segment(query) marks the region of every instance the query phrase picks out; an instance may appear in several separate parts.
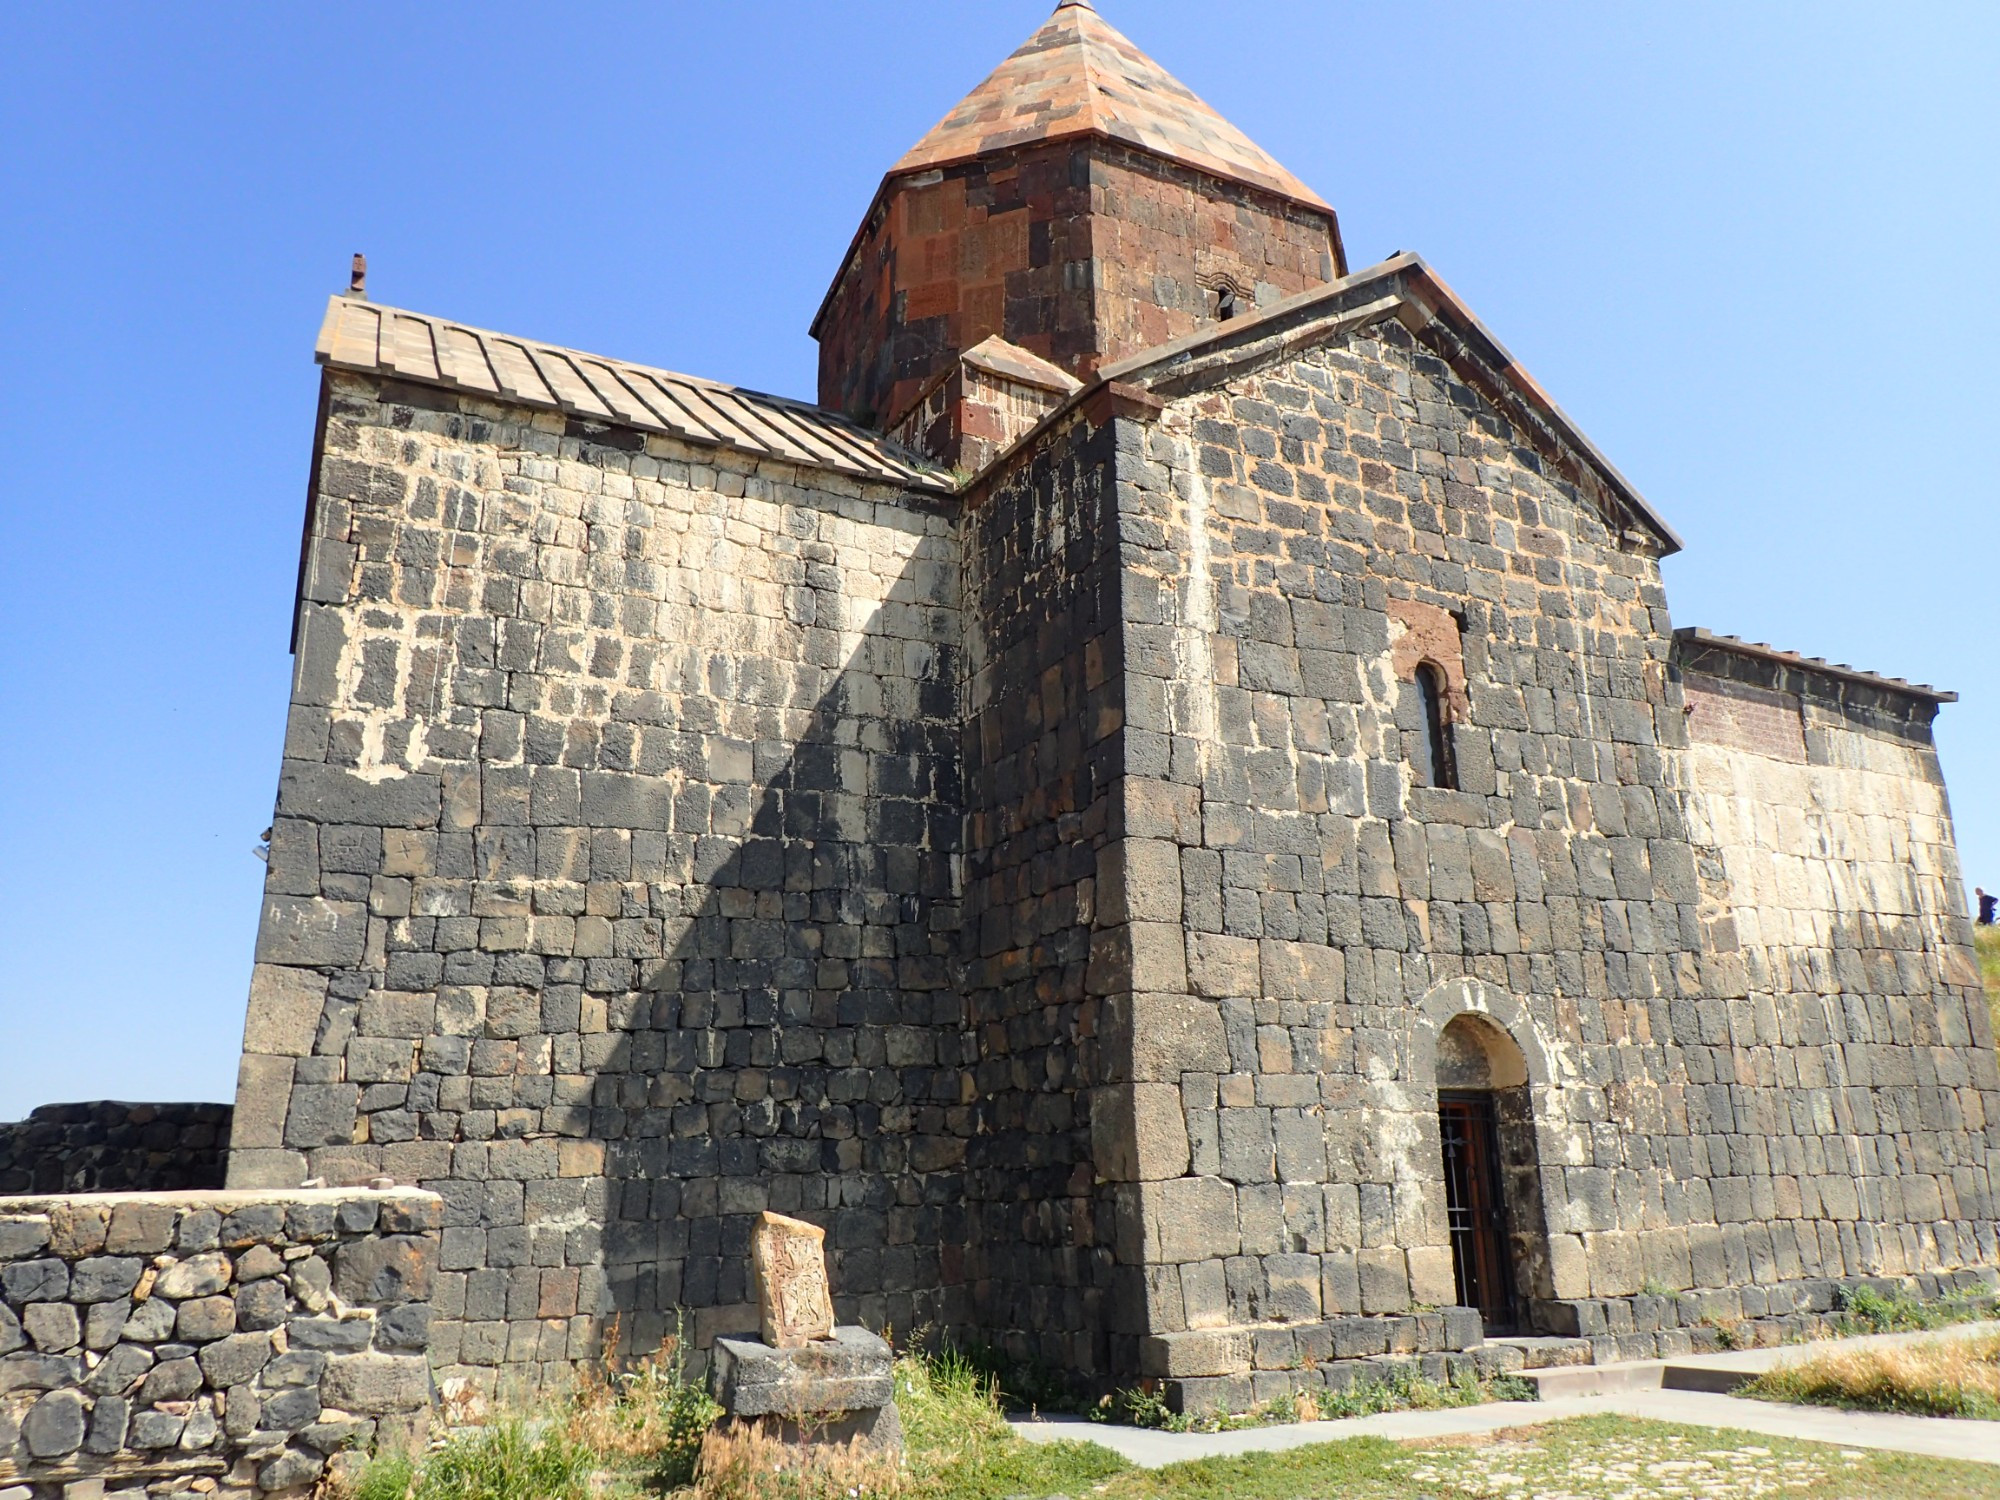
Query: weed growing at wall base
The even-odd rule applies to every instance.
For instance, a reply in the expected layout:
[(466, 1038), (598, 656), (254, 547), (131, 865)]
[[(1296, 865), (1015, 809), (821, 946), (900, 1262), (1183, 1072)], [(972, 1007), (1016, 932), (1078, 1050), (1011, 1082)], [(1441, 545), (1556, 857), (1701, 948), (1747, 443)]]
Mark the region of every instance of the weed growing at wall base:
[(536, 1432), (520, 1420), (509, 1420), (447, 1439), (416, 1463), (399, 1455), (379, 1458), (365, 1471), (353, 1493), (355, 1500), (590, 1500), (597, 1456), (556, 1430)]
[(1864, 1285), (1840, 1290), (1834, 1327), (1843, 1336), (1929, 1331), (1944, 1327), (1990, 1319), (1996, 1315), (1993, 1293), (1962, 1293), (1926, 1301), (1903, 1289), (1886, 1295)]
[(684, 1372), (676, 1339), (661, 1352), (626, 1372), (591, 1374), (562, 1405), (530, 1422), (516, 1416), (451, 1434), (415, 1463), (400, 1455), (377, 1456), (340, 1500), (625, 1500), (670, 1494), (701, 1500), (847, 1500), (894, 1495), (909, 1500), (999, 1500), (1003, 1497), (1087, 1494), (1129, 1467), (1118, 1455), (1088, 1443), (1029, 1444), (1016, 1437), (1001, 1413), (998, 1381), (960, 1354), (906, 1355), (895, 1364), (896, 1397), (908, 1444), (902, 1464), (854, 1448), (822, 1450), (806, 1456), (754, 1428), (726, 1430), (717, 1425), (722, 1410)]
[[(610, 1363), (581, 1373), (563, 1420), (563, 1431), (574, 1442), (616, 1464), (645, 1471), (655, 1484), (669, 1489), (692, 1481), (706, 1436), (723, 1413), (700, 1381), (687, 1376), (684, 1318), (676, 1316), (675, 1332), (663, 1340), (660, 1350), (623, 1370)], [(618, 1330), (615, 1322), (607, 1340), (609, 1348), (618, 1347)]]
[(1360, 1382), (1348, 1390), (1295, 1393), (1269, 1401), (1246, 1414), (1172, 1412), (1158, 1392), (1144, 1387), (1124, 1390), (1104, 1398), (1090, 1413), (1092, 1420), (1177, 1432), (1215, 1433), (1274, 1425), (1317, 1422), (1409, 1410), (1437, 1410), (1511, 1401), (1532, 1402), (1539, 1398), (1533, 1383), (1512, 1375), (1483, 1380), (1465, 1371), (1443, 1384), (1402, 1369), (1385, 1378)]

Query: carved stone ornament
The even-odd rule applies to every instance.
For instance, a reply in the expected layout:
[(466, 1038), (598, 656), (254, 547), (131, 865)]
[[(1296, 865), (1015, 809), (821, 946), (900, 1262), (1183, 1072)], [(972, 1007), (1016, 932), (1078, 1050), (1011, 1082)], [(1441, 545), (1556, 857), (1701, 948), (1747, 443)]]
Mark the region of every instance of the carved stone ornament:
[(763, 1341), (776, 1348), (796, 1348), (833, 1336), (834, 1320), (824, 1249), (825, 1230), (814, 1225), (765, 1211), (752, 1231), (751, 1246)]

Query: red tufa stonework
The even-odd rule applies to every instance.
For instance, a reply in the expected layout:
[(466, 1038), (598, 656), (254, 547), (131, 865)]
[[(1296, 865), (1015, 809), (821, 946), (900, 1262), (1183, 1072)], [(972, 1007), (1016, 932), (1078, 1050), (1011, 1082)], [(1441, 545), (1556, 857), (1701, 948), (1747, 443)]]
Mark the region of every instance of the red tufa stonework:
[(1457, 617), (1445, 609), (1411, 600), (1393, 599), (1388, 602), (1393, 648), (1392, 662), (1398, 681), (1413, 682), (1417, 671), (1425, 662), (1436, 666), (1444, 675), (1449, 709), (1455, 719), (1469, 713), (1469, 699), (1463, 658), (1462, 627)]
[(1689, 733), (1694, 740), (1804, 765), (1808, 759), (1798, 696), (1746, 684), (1701, 678), (1690, 678), (1685, 685)]
[(890, 435), (894, 440), (944, 466), (968, 474), (980, 472), (1052, 414), (1081, 387), (1079, 382), (1057, 367), (995, 337), (981, 342), (932, 383)]
[[(1223, 287), (1244, 312), (1332, 280), (1346, 270), (1335, 213), (1088, 9), (1070, 4), (890, 172), (812, 329), (821, 346), (820, 404), (885, 429), (898, 424), (959, 353), (996, 334), (1087, 380), (1102, 366), (1194, 331), (1217, 318)], [(991, 118), (1000, 85), (1019, 99), (1012, 129)]]

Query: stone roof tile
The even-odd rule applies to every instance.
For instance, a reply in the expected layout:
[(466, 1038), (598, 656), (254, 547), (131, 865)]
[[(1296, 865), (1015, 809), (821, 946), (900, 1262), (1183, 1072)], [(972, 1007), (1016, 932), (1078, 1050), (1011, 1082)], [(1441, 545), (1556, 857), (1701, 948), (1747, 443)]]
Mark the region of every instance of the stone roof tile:
[(386, 307), (351, 296), (332, 296), (315, 351), (323, 366), (475, 393), (519, 405), (559, 410), (583, 418), (890, 484), (949, 494), (953, 481), (881, 436), (816, 406)]
[(1084, 135), (1100, 135), (1330, 213), (1330, 205), (1108, 23), (1084, 0), (1066, 0), (1040, 31), (1004, 62), (891, 169), (891, 177), (937, 168), (1002, 150)]

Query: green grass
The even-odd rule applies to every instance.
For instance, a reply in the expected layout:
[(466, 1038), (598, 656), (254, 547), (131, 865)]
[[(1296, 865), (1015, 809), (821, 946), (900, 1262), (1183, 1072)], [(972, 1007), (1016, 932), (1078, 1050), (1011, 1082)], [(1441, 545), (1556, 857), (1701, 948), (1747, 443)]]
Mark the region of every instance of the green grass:
[[(1537, 1426), (1527, 1405), (1518, 1429), (1421, 1446), (1370, 1438), (1332, 1441), (1283, 1453), (1203, 1460), (1145, 1472), (1096, 1443), (1029, 1444), (1006, 1425), (997, 1379), (968, 1360), (948, 1355), (903, 1357), (896, 1367), (897, 1400), (908, 1440), (902, 1476), (869, 1473), (856, 1485), (837, 1475), (774, 1474), (769, 1462), (738, 1467), (724, 1487), (679, 1491), (652, 1445), (682, 1443), (688, 1406), (672, 1368), (587, 1389), (537, 1427), (509, 1420), (451, 1438), (413, 1468), (407, 1460), (377, 1459), (350, 1500), (692, 1500), (835, 1500), (862, 1494), (900, 1500), (1305, 1500), (1632, 1500), (1697, 1495), (1707, 1500), (1744, 1500), (1778, 1494), (1810, 1500), (2000, 1500), (2000, 1468), (1906, 1458), (1608, 1417)], [(1461, 1404), (1466, 1390), (1401, 1391), (1403, 1403)], [(1390, 1393), (1355, 1399), (1386, 1404)]]
[(417, 1500), (591, 1500), (591, 1477), (597, 1466), (597, 1456), (554, 1430), (534, 1433), (520, 1421), (505, 1421), (452, 1439), (428, 1453), (418, 1466), (400, 1454), (379, 1458), (363, 1474), (353, 1500), (402, 1500), (406, 1494)]
[(1811, 1500), (2000, 1500), (2000, 1468), (1856, 1452), (1755, 1436), (1605, 1417), (1534, 1427), (1532, 1407), (1523, 1407), (1521, 1429), (1422, 1448), (1369, 1438), (1332, 1442), (1282, 1453), (1196, 1461), (1154, 1471), (1138, 1470), (1103, 1447), (1084, 1443), (1030, 1445), (1013, 1436), (1000, 1415), (995, 1380), (964, 1360), (946, 1357), (899, 1360), (896, 1388), (908, 1439), (911, 1500), (1087, 1500), (1522, 1500), (1558, 1495), (1568, 1500), (1640, 1500), (1697, 1494), (1708, 1500), (1745, 1500), (1779, 1494)]
[(1296, 1394), (1272, 1400), (1245, 1414), (1173, 1412), (1155, 1392), (1142, 1388), (1124, 1390), (1105, 1398), (1089, 1415), (1095, 1420), (1176, 1432), (1212, 1433), (1243, 1430), (1270, 1425), (1357, 1417), (1398, 1411), (1445, 1409), (1509, 1401), (1531, 1402), (1539, 1398), (1533, 1383), (1512, 1375), (1483, 1380), (1465, 1371), (1446, 1383), (1434, 1382), (1408, 1370), (1398, 1370), (1387, 1378), (1371, 1380), (1341, 1392), (1322, 1392), (1308, 1398)]
[(1198, 1461), (1152, 1472), (1129, 1471), (1097, 1492), (1109, 1500), (1379, 1500), (1632, 1500), (1697, 1495), (1706, 1500), (1743, 1500), (1777, 1494), (1804, 1500), (2000, 1500), (2000, 1467), (1870, 1453), (1780, 1440), (1747, 1433), (1647, 1423), (1607, 1415), (1417, 1448), (1377, 1439), (1359, 1439), (1273, 1454)]
[(1834, 1328), (1841, 1336), (1860, 1336), (1889, 1333), (1933, 1331), (1943, 1327), (1994, 1319), (1995, 1310), (1991, 1294), (1967, 1293), (1926, 1301), (1903, 1289), (1887, 1296), (1865, 1286), (1840, 1289)]
[(933, 1356), (907, 1355), (897, 1361), (895, 1383), (913, 1488), (917, 1495), (985, 1500), (1028, 1495), (1083, 1494), (1127, 1468), (1125, 1461), (1101, 1446), (1077, 1443), (1031, 1445), (1015, 1437), (1003, 1416), (1000, 1383), (995, 1374), (959, 1354), (948, 1352)]

